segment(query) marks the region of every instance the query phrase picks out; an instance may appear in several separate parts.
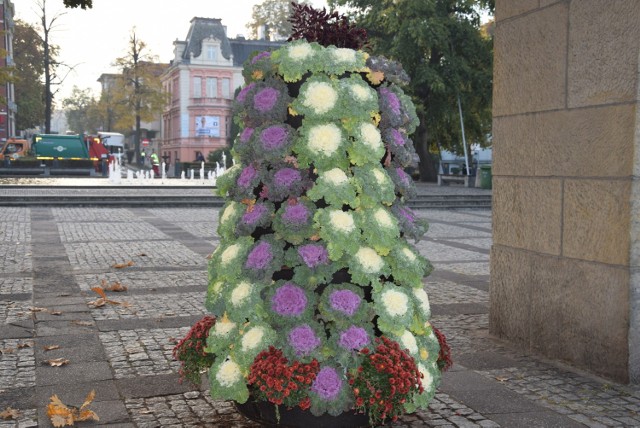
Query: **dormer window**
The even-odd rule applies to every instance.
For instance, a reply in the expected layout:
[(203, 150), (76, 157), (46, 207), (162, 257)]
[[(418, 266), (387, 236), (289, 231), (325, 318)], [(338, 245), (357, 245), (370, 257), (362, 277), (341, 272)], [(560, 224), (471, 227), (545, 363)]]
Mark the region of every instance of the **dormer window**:
[(218, 47), (209, 45), (208, 47), (207, 45), (207, 51), (206, 56), (207, 60), (216, 61), (217, 59), (217, 53)]

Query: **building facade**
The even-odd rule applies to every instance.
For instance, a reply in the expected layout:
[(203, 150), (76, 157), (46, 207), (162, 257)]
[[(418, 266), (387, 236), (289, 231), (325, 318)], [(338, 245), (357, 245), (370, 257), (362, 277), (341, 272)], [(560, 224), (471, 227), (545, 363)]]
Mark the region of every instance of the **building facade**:
[[(13, 17), (15, 10), (13, 3), (9, 0), (0, 0), (0, 22), (2, 34), (0, 38), (0, 49), (2, 54), (0, 56), (0, 68), (11, 67), (15, 65), (13, 59), (13, 45), (14, 23)], [(17, 106), (15, 100), (15, 94), (13, 82), (3, 82), (0, 86), (0, 140), (3, 141), (16, 135), (16, 118)]]
[(186, 40), (174, 42), (174, 58), (161, 78), (164, 90), (169, 94), (169, 100), (162, 119), (162, 141), (160, 150), (163, 158), (169, 163), (194, 161), (200, 152), (206, 158), (210, 152), (228, 146), (231, 139), (232, 105), (235, 90), (243, 84), (242, 65), (252, 52), (270, 50), (279, 47), (281, 43), (262, 40), (229, 39), (220, 19), (194, 17), (191, 21)]

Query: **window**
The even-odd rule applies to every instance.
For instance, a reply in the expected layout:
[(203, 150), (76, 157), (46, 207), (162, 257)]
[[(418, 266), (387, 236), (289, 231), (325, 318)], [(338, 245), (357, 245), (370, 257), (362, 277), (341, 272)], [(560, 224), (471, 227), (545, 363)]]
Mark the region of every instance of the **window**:
[(217, 60), (217, 51), (216, 46), (207, 46), (207, 59), (209, 60), (213, 60), (213, 61)]
[(193, 96), (194, 98), (198, 98), (202, 97), (202, 81), (201, 77), (194, 77), (193, 80)]
[(230, 79), (228, 78), (223, 78), (222, 81), (222, 96), (225, 98), (231, 98), (230, 89)]
[(207, 78), (206, 81), (206, 96), (209, 98), (217, 98), (217, 78)]

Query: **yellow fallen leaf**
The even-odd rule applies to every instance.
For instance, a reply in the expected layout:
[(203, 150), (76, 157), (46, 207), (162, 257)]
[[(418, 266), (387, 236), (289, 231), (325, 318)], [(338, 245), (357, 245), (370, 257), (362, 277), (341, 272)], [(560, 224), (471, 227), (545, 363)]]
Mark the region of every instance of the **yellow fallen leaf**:
[(20, 416), (20, 412), (16, 409), (10, 408), (12, 407), (7, 407), (4, 411), (0, 412), (0, 418), (7, 420), (16, 419)]
[(51, 401), (47, 408), (47, 414), (52, 423), (55, 427), (73, 426), (77, 422), (85, 421), (91, 419), (99, 422), (99, 417), (92, 411), (85, 408), (92, 402), (95, 397), (95, 391), (92, 390), (86, 397), (85, 401), (79, 409), (75, 407), (66, 405), (55, 395), (49, 398)]
[(128, 287), (127, 286), (122, 284), (118, 281), (103, 287), (105, 291), (122, 292), (127, 291)]
[(10, 354), (15, 352), (15, 349), (13, 348), (0, 348), (0, 354)]
[(133, 261), (129, 261), (125, 263), (117, 263), (111, 266), (114, 268), (120, 269), (122, 268), (129, 267), (134, 265), (134, 263)]
[(46, 345), (42, 348), (44, 348), (44, 351), (49, 351), (57, 349), (60, 349), (60, 346), (58, 345)]
[(17, 348), (20, 349), (33, 347), (33, 342), (22, 342), (17, 345)]
[(47, 364), (53, 367), (59, 367), (68, 364), (70, 361), (67, 359), (62, 358), (59, 358), (55, 359), (45, 360), (43, 363)]

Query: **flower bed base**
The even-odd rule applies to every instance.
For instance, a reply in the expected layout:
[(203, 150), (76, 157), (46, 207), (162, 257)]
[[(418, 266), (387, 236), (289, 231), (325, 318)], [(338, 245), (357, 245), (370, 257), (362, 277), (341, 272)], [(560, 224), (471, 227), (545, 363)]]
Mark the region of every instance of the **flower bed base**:
[(279, 406), (280, 422), (276, 419), (275, 405), (265, 401), (255, 401), (250, 399), (245, 404), (234, 403), (236, 408), (241, 414), (250, 419), (267, 427), (292, 428), (360, 428), (369, 427), (368, 418), (367, 414), (360, 414), (352, 412), (345, 412), (337, 416), (332, 416), (328, 414), (324, 414), (320, 416), (315, 416), (309, 411), (303, 410), (298, 407), (288, 409), (284, 406)]

